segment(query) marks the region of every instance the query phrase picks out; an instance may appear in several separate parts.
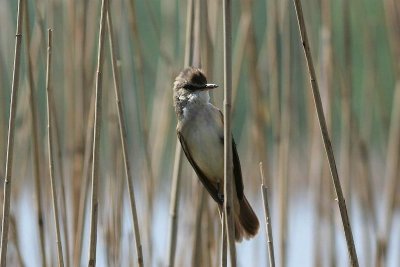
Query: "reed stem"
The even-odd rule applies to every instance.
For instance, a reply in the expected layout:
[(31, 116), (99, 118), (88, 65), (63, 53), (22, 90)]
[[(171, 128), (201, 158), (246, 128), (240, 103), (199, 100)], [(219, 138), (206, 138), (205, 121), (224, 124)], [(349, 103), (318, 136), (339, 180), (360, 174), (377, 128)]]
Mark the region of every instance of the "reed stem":
[(263, 165), (260, 161), (259, 167), (260, 165), (260, 174), (262, 183), (261, 186), (261, 190), (264, 207), (264, 211), (266, 230), (266, 234), (267, 238), (268, 248), (269, 266), (271, 267), (275, 267), (275, 261), (274, 250), (273, 239), (272, 230), (271, 219), (268, 201), (268, 188), (265, 184), (264, 175)]
[(304, 20), (302, 8), (300, 0), (293, 0), (295, 6), (302, 43), (307, 63), (315, 106), (320, 126), (322, 136), (329, 163), (331, 174), (337, 197), (339, 209), (341, 216), (349, 254), (352, 267), (358, 267), (359, 265), (350, 224), (345, 201), (342, 190), (336, 166), (335, 160), (331, 143), (326, 123), (322, 104), (317, 80), (313, 64), (307, 33)]
[(223, 108), (224, 112), (224, 210), (226, 229), (227, 242), (231, 266), (236, 267), (235, 232), (234, 227), (234, 217), (235, 211), (233, 203), (234, 186), (232, 182), (233, 180), (232, 144), (231, 122), (232, 82), (232, 53), (231, 44), (232, 40), (231, 29), (231, 0), (223, 0), (223, 21), (224, 43), (224, 104)]
[(13, 75), (11, 96), (10, 105), (9, 124), (7, 140), (7, 148), (6, 163), (4, 187), (3, 213), (2, 216), (2, 226), (0, 250), (0, 267), (6, 267), (6, 260), (8, 240), (8, 235), (10, 215), (11, 185), (12, 172), (13, 152), (15, 129), (15, 120), (17, 101), (19, 83), (20, 65), (21, 46), (22, 36), (22, 0), (18, 0), (17, 22), (17, 26), (15, 40), (14, 65), (13, 70)]
[(126, 124), (122, 107), (121, 98), (122, 100), (120, 87), (118, 79), (119, 76), (117, 72), (117, 63), (115, 54), (114, 39), (112, 21), (111, 15), (110, 8), (108, 8), (107, 13), (107, 21), (109, 33), (109, 39), (111, 59), (115, 93), (120, 134), (125, 171), (125, 175), (127, 183), (131, 209), (132, 217), (133, 228), (135, 236), (135, 240), (137, 257), (137, 262), (140, 267), (144, 265), (143, 261), (142, 244), (141, 245), (139, 226), (136, 207), (133, 182), (132, 183), (131, 169), (128, 156), (126, 136), (127, 136)]
[(46, 265), (45, 243), (44, 224), (42, 201), (42, 188), (41, 183), (40, 160), (39, 142), (37, 124), (38, 126), (37, 117), (37, 107), (35, 101), (35, 96), (36, 92), (35, 87), (33, 73), (33, 67), (30, 43), (31, 43), (29, 28), (29, 15), (26, 0), (23, 4), (24, 20), (24, 32), (26, 37), (25, 41), (28, 69), (27, 73), (28, 75), (29, 90), (30, 94), (29, 101), (31, 120), (32, 145), (33, 155), (33, 173), (35, 182), (35, 186), (37, 215), (37, 219), (39, 231), (40, 252), (42, 259), (42, 266), (45, 267)]
[(98, 208), (98, 185), (99, 179), (99, 151), (100, 139), (101, 121), (102, 99), (102, 72), (104, 57), (104, 48), (105, 28), (106, 14), (108, 6), (108, 0), (102, 0), (102, 4), (99, 31), (97, 68), (96, 83), (95, 117), (94, 124), (94, 132), (92, 164), (92, 177), (91, 181), (92, 185), (91, 212), (90, 232), (89, 255), (88, 267), (94, 267), (96, 264), (96, 256), (97, 234)]
[(58, 258), (58, 267), (63, 267), (64, 266), (62, 245), (59, 226), (58, 211), (57, 195), (55, 187), (54, 167), (53, 150), (53, 143), (52, 128), (51, 123), (52, 119), (50, 99), (52, 99), (51, 94), (51, 84), (52, 50), (52, 30), (48, 28), (48, 41), (47, 56), (46, 79), (46, 89), (47, 111), (47, 125), (48, 145), (49, 167), (50, 181), (52, 194), (54, 219), (55, 221), (56, 235), (56, 239)]

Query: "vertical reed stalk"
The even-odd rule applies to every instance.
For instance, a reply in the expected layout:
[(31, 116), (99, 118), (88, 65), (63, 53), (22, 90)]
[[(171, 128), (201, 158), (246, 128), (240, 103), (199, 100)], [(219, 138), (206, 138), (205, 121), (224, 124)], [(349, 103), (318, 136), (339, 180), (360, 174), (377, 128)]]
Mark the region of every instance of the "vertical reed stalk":
[(221, 215), (221, 267), (226, 267), (227, 265), (227, 247), (226, 224), (224, 223), (225, 219), (224, 210), (222, 210)]
[(202, 248), (203, 250), (202, 244), (204, 241), (204, 236), (206, 235), (202, 235), (203, 223), (202, 224), (203, 218), (204, 209), (206, 206), (207, 201), (206, 196), (206, 192), (204, 188), (200, 187), (199, 189), (198, 187), (199, 193), (197, 199), (196, 211), (195, 218), (195, 225), (193, 242), (193, 246), (192, 265), (190, 265), (195, 267), (195, 266), (199, 267), (205, 265), (205, 263), (202, 258)]
[(275, 267), (275, 258), (274, 253), (273, 238), (270, 213), (268, 201), (268, 188), (266, 185), (264, 177), (264, 172), (262, 163), (260, 162), (259, 167), (260, 165), (260, 175), (262, 184), (261, 185), (261, 190), (264, 208), (264, 214), (266, 229), (266, 237), (268, 245), (268, 249), (269, 265), (271, 267)]
[(283, 46), (282, 65), (283, 81), (281, 85), (282, 98), (281, 99), (281, 114), (279, 126), (280, 138), (278, 144), (278, 166), (279, 196), (279, 209), (280, 213), (279, 217), (280, 231), (280, 241), (279, 246), (281, 266), (287, 266), (288, 258), (287, 252), (288, 218), (288, 204), (289, 200), (288, 189), (289, 177), (288, 179), (290, 165), (288, 162), (289, 158), (290, 138), (290, 128), (291, 122), (290, 109), (291, 105), (290, 100), (292, 81), (292, 71), (291, 64), (292, 60), (291, 49), (291, 13), (289, 8), (289, 1), (284, 1), (284, 9), (287, 9), (286, 15), (281, 18), (281, 31)]
[(116, 57), (115, 54), (114, 39), (112, 22), (110, 9), (108, 6), (107, 15), (107, 21), (109, 33), (109, 39), (111, 60), (115, 92), (116, 101), (118, 118), (119, 122), (119, 127), (122, 149), (122, 154), (124, 162), (125, 171), (125, 175), (127, 183), (130, 202), (133, 228), (135, 236), (135, 240), (137, 257), (137, 262), (140, 267), (144, 265), (143, 261), (142, 246), (140, 239), (140, 233), (135, 200), (134, 189), (131, 174), (127, 148), (126, 133), (127, 132), (126, 127), (125, 119), (123, 114), (121, 99), (122, 99), (120, 89), (118, 78)]
[[(141, 40), (136, 17), (137, 19), (136, 13), (135, 0), (130, 0), (129, 3), (130, 13), (131, 13), (129, 17), (131, 29), (134, 41), (135, 61), (134, 60), (138, 83), (138, 95), (139, 99), (138, 103), (139, 111), (138, 121), (141, 132), (144, 154), (144, 162), (147, 178), (144, 182), (147, 198), (148, 212), (146, 213), (148, 222), (152, 221), (153, 209), (154, 181), (152, 166), (152, 158), (150, 153), (149, 136), (147, 119), (147, 108), (145, 94), (145, 88), (143, 56), (143, 50), (141, 44)], [(145, 224), (149, 249), (150, 258), (152, 254), (151, 230), (150, 224)]]
[(0, 253), (0, 267), (6, 267), (6, 260), (8, 239), (8, 235), (10, 215), (11, 186), (12, 171), (13, 153), (15, 122), (16, 109), (18, 92), (20, 68), (21, 43), (22, 39), (22, 0), (18, 1), (17, 21), (17, 25), (15, 41), (15, 45), (14, 62), (13, 73), (12, 88), (10, 104), (9, 124), (7, 140), (7, 148), (6, 163), (4, 187), (4, 197), (3, 204), (2, 225), (1, 238)]
[(350, 1), (343, 1), (343, 7), (344, 21), (343, 26), (344, 38), (344, 67), (347, 69), (344, 73), (344, 83), (341, 87), (341, 98), (342, 120), (340, 154), (341, 177), (346, 181), (344, 189), (345, 189), (345, 194), (347, 201), (347, 206), (351, 209), (351, 204), (352, 200), (351, 195), (351, 189), (352, 181), (351, 183), (352, 149), (352, 129), (353, 125), (352, 106), (352, 59), (351, 46)]
[(182, 162), (182, 147), (181, 149), (178, 139), (177, 142), (175, 152), (175, 157), (173, 171), (173, 176), (171, 190), (170, 215), (169, 229), (168, 231), (169, 235), (168, 240), (168, 247), (167, 252), (168, 250), (167, 266), (171, 267), (175, 266), (175, 257), (177, 237), (178, 212), (178, 208), (180, 191), (180, 177)]
[(295, 6), (299, 27), (299, 29), (309, 72), (316, 111), (317, 113), (325, 148), (327, 155), (331, 173), (337, 197), (338, 204), (341, 216), (349, 254), (351, 263), (352, 266), (357, 267), (359, 266), (352, 233), (347, 211), (346, 205), (341, 186), (336, 166), (335, 160), (331, 143), (325, 119), (322, 105), (316, 76), (311, 55), (302, 9), (300, 0), (293, 0)]
[(84, 155), (84, 159), (82, 175), (81, 179), (82, 183), (82, 187), (80, 191), (79, 201), (78, 206), (78, 214), (76, 220), (76, 230), (74, 238), (73, 265), (74, 266), (80, 265), (82, 254), (83, 233), (84, 229), (86, 202), (87, 202), (89, 183), (90, 183), (89, 174), (91, 166), (93, 144), (94, 122), (95, 92), (93, 89), (90, 104), (87, 124), (86, 133)]
[(91, 212), (90, 233), (89, 256), (88, 267), (94, 267), (96, 264), (96, 256), (97, 234), (98, 208), (98, 200), (99, 160), (99, 154), (101, 122), (102, 94), (102, 72), (104, 57), (104, 45), (106, 13), (108, 6), (108, 0), (102, 0), (102, 4), (101, 13), (98, 46), (98, 52), (96, 80), (96, 94), (95, 109), (94, 132), (92, 164), (92, 181), (91, 179), (92, 187)]
[(36, 93), (33, 72), (32, 56), (30, 52), (30, 41), (31, 43), (29, 28), (29, 15), (27, 5), (29, 4), (25, 0), (23, 4), (24, 19), (24, 23), (25, 43), (27, 59), (28, 68), (27, 75), (28, 73), (29, 90), (30, 94), (29, 103), (31, 119), (32, 146), (33, 154), (33, 173), (35, 182), (35, 186), (37, 215), (37, 219), (39, 231), (40, 252), (42, 260), (42, 266), (45, 267), (46, 265), (45, 243), (44, 224), (42, 204), (42, 193), (40, 165), (40, 159), (38, 133), (37, 124), (38, 126), (37, 117), (37, 108), (35, 100), (36, 99), (35, 95)]
[(56, 233), (56, 240), (58, 256), (58, 266), (63, 267), (64, 265), (63, 256), (62, 245), (59, 226), (58, 211), (57, 195), (55, 185), (54, 169), (53, 148), (53, 143), (52, 128), (51, 124), (52, 118), (50, 101), (52, 92), (51, 91), (51, 84), (52, 50), (52, 31), (50, 28), (48, 31), (47, 63), (46, 72), (46, 88), (47, 110), (47, 127), (48, 145), (49, 167), (49, 171), (51, 188), (52, 194), (54, 219), (55, 223)]
[(54, 100), (54, 96), (55, 95), (51, 94), (50, 104), (50, 108), (52, 113), (54, 132), (56, 140), (55, 141), (57, 149), (57, 160), (59, 163), (59, 168), (60, 178), (61, 186), (60, 184), (62, 204), (61, 208), (63, 227), (64, 236), (65, 240), (65, 253), (66, 257), (65, 262), (66, 266), (70, 266), (70, 257), (71, 257), (69, 248), (69, 244), (68, 223), (67, 208), (66, 203), (67, 201), (65, 191), (65, 181), (63, 171), (64, 170), (63, 165), (63, 160), (62, 156), (61, 147), (60, 135), (59, 126), (57, 122), (57, 113), (55, 107)]
[(238, 88), (239, 87), (240, 75), (243, 65), (249, 32), (249, 28), (251, 20), (251, 13), (243, 11), (241, 14), (236, 38), (234, 44), (233, 55), (232, 84), (232, 113), (234, 113), (236, 105)]
[(386, 182), (384, 190), (385, 199), (384, 206), (384, 220), (383, 229), (380, 234), (380, 244), (381, 248), (380, 262), (384, 264), (387, 260), (387, 247), (390, 236), (390, 232), (392, 231), (393, 220), (395, 209), (396, 194), (399, 182), (398, 175), (399, 165), (400, 127), (400, 79), (396, 85), (395, 92), (394, 90), (393, 104), (390, 127), (389, 131), (388, 144), (386, 159), (385, 182)]
[[(252, 17), (252, 13), (253, 5), (252, 1), (244, 1), (245, 6), (244, 11), (250, 19), (246, 41), (246, 52), (248, 52), (248, 66), (250, 89), (249, 91), (250, 95), (250, 103), (252, 126), (250, 127), (252, 135), (252, 147), (256, 153), (254, 153), (257, 161), (268, 162), (267, 153), (266, 154), (267, 149), (266, 140), (264, 132), (265, 124), (265, 116), (266, 112), (269, 108), (268, 103), (265, 103), (263, 96), (263, 89), (265, 89), (262, 85), (260, 74), (257, 67), (258, 65), (258, 55), (256, 41), (256, 36), (255, 21)], [(258, 171), (251, 169), (255, 172), (251, 175), (256, 175)]]
[(231, 116), (232, 73), (232, 63), (231, 59), (232, 55), (231, 44), (232, 40), (231, 29), (231, 0), (223, 0), (223, 21), (224, 43), (224, 104), (223, 108), (224, 112), (224, 213), (226, 229), (227, 242), (231, 266), (236, 267), (235, 231), (234, 228), (234, 219), (233, 217), (235, 213), (233, 202), (234, 187), (233, 184), (233, 173), (232, 150)]
[(393, 66), (396, 82), (394, 92), (391, 115), (391, 119), (388, 137), (385, 172), (385, 178), (384, 193), (385, 197), (384, 202), (383, 226), (379, 233), (379, 241), (377, 247), (377, 266), (386, 266), (387, 262), (387, 248), (391, 234), (395, 209), (396, 191), (399, 182), (398, 175), (399, 151), (400, 129), (400, 64), (398, 60), (400, 53), (400, 48), (398, 44), (400, 40), (400, 32), (398, 31), (400, 24), (400, 8), (396, 8), (396, 1), (390, 0), (392, 1), (384, 1), (386, 26), (388, 29), (388, 35), (392, 58), (396, 60), (393, 61)]
[[(175, 264), (175, 257), (177, 237), (178, 213), (178, 209), (180, 190), (180, 184), (182, 161), (182, 149), (178, 139), (177, 138), (176, 142), (175, 154), (173, 172), (172, 177), (171, 194), (170, 207), (170, 217), (168, 233), (168, 250), (167, 261), (168, 267), (173, 267)], [(194, 5), (193, 0), (189, 0), (187, 4), (187, 13), (186, 30), (185, 49), (184, 66), (187, 67), (191, 65), (193, 60), (193, 45), (194, 39), (193, 35), (194, 21)]]
[[(272, 150), (274, 155), (278, 155), (278, 149), (280, 138), (280, 117), (279, 84), (279, 61), (277, 55), (279, 54), (277, 44), (277, 40), (279, 39), (278, 32), (279, 13), (278, 10), (278, 1), (274, 0), (270, 0), (267, 4), (267, 24), (266, 33), (267, 39), (266, 43), (267, 55), (267, 71), (268, 79), (269, 95), (271, 118), (271, 124), (274, 125), (272, 134), (273, 136)], [(273, 174), (272, 177), (277, 176), (276, 166), (278, 166), (274, 157), (271, 170)], [(273, 178), (270, 181), (270, 187), (273, 188)], [(269, 172), (267, 170), (266, 174), (267, 176)], [(268, 164), (265, 161), (264, 164)]]
[(65, 253), (66, 257), (65, 262), (66, 266), (70, 266), (70, 257), (73, 255), (70, 255), (70, 249), (69, 245), (70, 245), (69, 241), (70, 239), (68, 231), (68, 225), (67, 204), (67, 200), (65, 190), (65, 185), (66, 181), (64, 178), (64, 165), (62, 155), (62, 148), (60, 131), (60, 127), (57, 120), (58, 116), (57, 115), (57, 111), (55, 105), (55, 101), (54, 94), (51, 94), (50, 105), (52, 116), (53, 125), (54, 129), (55, 142), (57, 149), (57, 160), (59, 163), (59, 167), (61, 196), (62, 201), (61, 204), (61, 211), (62, 215), (63, 229), (65, 241)]
[(14, 243), (18, 261), (20, 267), (25, 267), (25, 265), (22, 257), (20, 244), (19, 241), (19, 236), (17, 227), (16, 223), (15, 218), (12, 214), (10, 217), (11, 230), (13, 235), (12, 239), (14, 239)]

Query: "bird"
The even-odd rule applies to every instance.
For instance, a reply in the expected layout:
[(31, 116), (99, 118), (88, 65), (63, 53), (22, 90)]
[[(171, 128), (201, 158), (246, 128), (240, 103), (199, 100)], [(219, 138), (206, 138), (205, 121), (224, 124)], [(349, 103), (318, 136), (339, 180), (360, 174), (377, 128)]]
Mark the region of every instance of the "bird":
[[(210, 102), (209, 90), (219, 87), (216, 84), (208, 83), (204, 72), (199, 68), (193, 67), (189, 67), (181, 71), (174, 81), (173, 88), (173, 99), (175, 111), (177, 118), (177, 135), (183, 150), (187, 158), (197, 175), (199, 179), (213, 199), (217, 202), (220, 214), (222, 214), (224, 199), (224, 119), (222, 112)], [(254, 237), (257, 233), (259, 229), (259, 221), (256, 215), (244, 194), (244, 188), (240, 163), (236, 145), (232, 136), (232, 151), (234, 187), (233, 194), (235, 237), (237, 242)]]

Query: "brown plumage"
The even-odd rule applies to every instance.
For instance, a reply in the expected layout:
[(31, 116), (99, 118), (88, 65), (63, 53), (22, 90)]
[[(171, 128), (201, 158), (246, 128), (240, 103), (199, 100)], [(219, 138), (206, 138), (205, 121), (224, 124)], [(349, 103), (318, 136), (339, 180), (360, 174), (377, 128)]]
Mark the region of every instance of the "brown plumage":
[[(223, 116), (220, 110), (218, 109), (209, 102), (209, 97), (208, 90), (218, 87), (214, 84), (208, 84), (204, 74), (199, 68), (187, 68), (179, 74), (174, 83), (174, 105), (178, 120), (177, 130), (177, 134), (185, 154), (200, 180), (211, 196), (218, 204), (220, 211), (223, 204), (223, 181), (224, 177), (223, 162), (223, 148), (224, 144), (223, 125)], [(235, 195), (234, 194), (235, 222), (235, 237), (236, 241), (240, 241), (244, 238), (249, 239), (257, 234), (259, 227), (259, 220), (245, 197), (240, 163), (235, 143), (232, 137), (233, 168)]]

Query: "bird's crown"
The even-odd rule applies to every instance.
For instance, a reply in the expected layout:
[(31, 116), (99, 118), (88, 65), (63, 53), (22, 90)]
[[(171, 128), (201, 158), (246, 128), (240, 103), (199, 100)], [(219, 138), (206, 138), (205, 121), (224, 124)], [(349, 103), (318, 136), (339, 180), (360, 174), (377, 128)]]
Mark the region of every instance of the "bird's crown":
[(184, 88), (190, 90), (201, 88), (204, 88), (207, 84), (207, 80), (202, 70), (198, 68), (190, 67), (189, 67), (183, 70), (176, 78), (174, 84), (174, 89), (177, 90)]

